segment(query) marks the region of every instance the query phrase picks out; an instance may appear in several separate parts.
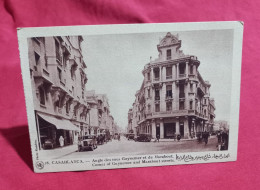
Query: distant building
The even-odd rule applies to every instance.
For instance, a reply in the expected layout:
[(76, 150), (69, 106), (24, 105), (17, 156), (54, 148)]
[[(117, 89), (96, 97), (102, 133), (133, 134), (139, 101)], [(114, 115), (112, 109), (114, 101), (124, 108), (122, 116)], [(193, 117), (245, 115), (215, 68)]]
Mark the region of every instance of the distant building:
[(213, 128), (215, 131), (219, 130), (224, 131), (228, 131), (229, 129), (229, 125), (227, 121), (221, 120), (217, 120), (219, 121), (215, 121), (214, 124)]
[(161, 39), (157, 47), (160, 56), (155, 60), (145, 65), (142, 72), (144, 77), (141, 87), (136, 93), (136, 97), (132, 107), (128, 113), (128, 128), (134, 129), (136, 134), (143, 133), (150, 133), (154, 138), (158, 135), (162, 138), (172, 138), (176, 134), (180, 134), (184, 138), (190, 138), (193, 133), (207, 130), (208, 131), (212, 130), (214, 122), (215, 114), (214, 115), (215, 108), (214, 99), (210, 98), (210, 94), (209, 90), (211, 86), (209, 82), (203, 79), (198, 70), (200, 63), (196, 56), (190, 55), (186, 55), (180, 50), (182, 41), (177, 37), (168, 32), (165, 37)]
[(94, 90), (90, 91), (87, 91), (86, 94), (87, 102), (89, 105), (90, 109), (89, 113), (90, 119), (89, 131), (88, 134), (97, 135), (109, 132), (112, 136), (115, 132), (115, 124), (113, 116), (110, 113), (108, 98), (107, 98), (106, 94), (95, 94)]

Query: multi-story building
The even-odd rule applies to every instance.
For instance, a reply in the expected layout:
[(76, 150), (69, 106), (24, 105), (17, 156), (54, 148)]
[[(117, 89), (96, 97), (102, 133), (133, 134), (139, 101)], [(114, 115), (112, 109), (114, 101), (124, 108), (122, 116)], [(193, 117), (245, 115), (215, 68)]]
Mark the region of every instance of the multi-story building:
[(114, 119), (112, 115), (110, 113), (108, 98), (107, 98), (106, 94), (95, 94), (94, 90), (86, 92), (87, 96), (87, 104), (88, 102), (90, 108), (89, 115), (90, 117), (89, 134), (96, 135), (98, 135), (102, 133), (106, 133), (107, 135), (108, 131), (111, 135), (113, 135), (115, 130), (114, 123)]
[(32, 38), (28, 39), (28, 43), (29, 63), (31, 78), (33, 98), (39, 142), (39, 148), (41, 149), (46, 139), (52, 140), (55, 147), (59, 146), (59, 137), (63, 136), (65, 145), (71, 145), (77, 142), (79, 136), (83, 135), (85, 131), (87, 131), (89, 117), (88, 119), (89, 106), (86, 100), (85, 91), (85, 86), (87, 82), (87, 77), (85, 71), (86, 65), (83, 59), (81, 48), (82, 36), (59, 36), (55, 37), (46, 37)]
[(134, 132), (133, 127), (133, 109), (131, 109), (133, 108), (129, 109), (128, 114), (128, 119), (127, 132), (129, 133), (133, 133)]
[[(173, 138), (175, 134), (179, 134), (184, 138), (189, 138), (197, 132), (208, 130), (210, 130), (213, 126), (215, 116), (214, 111), (215, 110), (214, 99), (210, 98), (210, 93), (209, 91), (211, 84), (203, 79), (198, 70), (200, 63), (196, 56), (190, 55), (186, 55), (180, 50), (182, 41), (177, 36), (167, 33), (165, 37), (161, 39), (157, 47), (160, 56), (155, 60), (150, 62), (144, 66), (142, 73), (144, 77), (143, 83), (140, 88), (136, 93), (136, 98), (132, 108), (132, 117), (128, 118), (129, 123), (131, 119), (131, 126), (136, 128), (136, 133), (150, 133), (154, 138), (158, 135), (162, 138)], [(134, 124), (134, 120), (136, 120), (136, 124)]]

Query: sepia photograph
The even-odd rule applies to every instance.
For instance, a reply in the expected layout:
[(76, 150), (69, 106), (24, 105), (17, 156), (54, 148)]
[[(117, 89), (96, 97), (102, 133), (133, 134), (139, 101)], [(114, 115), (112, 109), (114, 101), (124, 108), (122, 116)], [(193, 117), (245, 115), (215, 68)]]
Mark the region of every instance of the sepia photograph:
[[(37, 28), (18, 31), (22, 68), (34, 167), (40, 172), (102, 169), (181, 164), (189, 159), (192, 163), (234, 161), (236, 158), (238, 123), (240, 76), (241, 58), (239, 52), (242, 45), (242, 25), (238, 22), (210, 25), (206, 29), (207, 23), (197, 23), (197, 27), (191, 26), (189, 30), (178, 24), (117, 25), (90, 27), (83, 28), (78, 27), (62, 28), (57, 27), (44, 33), (44, 28)], [(137, 30), (139, 26), (143, 31)]]

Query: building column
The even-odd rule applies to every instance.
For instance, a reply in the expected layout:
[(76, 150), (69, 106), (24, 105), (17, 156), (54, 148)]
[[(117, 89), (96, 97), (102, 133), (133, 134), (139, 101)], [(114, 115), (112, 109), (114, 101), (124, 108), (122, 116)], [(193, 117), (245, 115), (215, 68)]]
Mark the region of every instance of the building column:
[(177, 118), (176, 123), (176, 135), (179, 134), (180, 134), (180, 127), (179, 122), (179, 118)]
[(174, 100), (176, 104), (176, 109), (174, 110), (179, 110), (179, 87), (176, 83), (175, 81), (175, 100)]
[(151, 69), (151, 80), (153, 83), (154, 78), (154, 74), (153, 67)]
[(172, 79), (176, 79), (176, 69), (175, 65), (172, 65)]
[(186, 77), (188, 77), (188, 72), (189, 74), (188, 69), (188, 62), (186, 62), (186, 68), (185, 69), (186, 73)]
[(164, 130), (163, 121), (164, 120), (160, 119), (160, 138), (163, 139), (164, 137)]
[(179, 77), (179, 63), (177, 63), (176, 66), (176, 81)]
[(184, 139), (186, 139), (190, 138), (189, 131), (189, 126), (188, 117), (185, 117), (184, 122)]
[(162, 83), (162, 87), (160, 89), (160, 113), (162, 111), (166, 111), (165, 97), (166, 93), (166, 84), (164, 83)]
[(160, 73), (159, 80), (160, 81), (162, 81), (162, 71), (163, 67), (162, 66), (158, 67), (160, 68), (159, 75)]
[(152, 127), (151, 125), (152, 131), (152, 138), (156, 138), (156, 125), (154, 120), (153, 119), (151, 123)]
[(189, 87), (188, 83), (189, 85), (188, 81), (187, 83), (185, 82), (184, 88), (185, 92), (184, 90), (185, 96), (184, 109), (188, 110), (189, 108), (188, 109), (189, 104), (188, 100), (189, 94), (188, 96)]
[(196, 65), (193, 65), (193, 73), (196, 77), (197, 74), (196, 73)]

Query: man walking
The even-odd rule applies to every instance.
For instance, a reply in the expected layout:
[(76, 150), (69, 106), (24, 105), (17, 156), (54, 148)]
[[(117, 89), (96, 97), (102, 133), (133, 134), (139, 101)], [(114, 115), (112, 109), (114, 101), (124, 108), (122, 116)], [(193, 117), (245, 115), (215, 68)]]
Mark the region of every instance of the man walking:
[(157, 141), (159, 142), (160, 137), (158, 133), (156, 136)]

